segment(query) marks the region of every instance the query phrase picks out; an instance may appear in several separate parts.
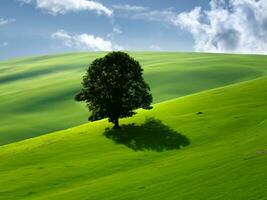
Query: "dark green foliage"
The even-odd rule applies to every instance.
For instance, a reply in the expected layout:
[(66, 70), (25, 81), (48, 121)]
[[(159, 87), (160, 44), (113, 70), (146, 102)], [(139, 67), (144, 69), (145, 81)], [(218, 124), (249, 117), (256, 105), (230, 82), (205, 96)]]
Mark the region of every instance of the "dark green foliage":
[(83, 78), (82, 86), (83, 85), (82, 91), (75, 96), (75, 100), (80, 101), (85, 101), (92, 114), (89, 118), (90, 122), (108, 117), (110, 122), (114, 123), (114, 128), (119, 128), (118, 118), (129, 117), (135, 114), (134, 110), (140, 108), (151, 109), (152, 97), (149, 86), (144, 80), (142, 76), (143, 72), (139, 62), (130, 57), (127, 53), (121, 52), (110, 52), (105, 57), (94, 60), (89, 67), (86, 74)]

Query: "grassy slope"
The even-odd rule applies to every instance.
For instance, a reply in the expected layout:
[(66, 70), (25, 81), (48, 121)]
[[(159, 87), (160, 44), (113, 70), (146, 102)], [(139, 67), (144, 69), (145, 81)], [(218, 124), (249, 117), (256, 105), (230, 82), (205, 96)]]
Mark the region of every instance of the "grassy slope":
[[(135, 117), (123, 120), (124, 124), (134, 123), (137, 125), (124, 127), (120, 135), (124, 135), (122, 139), (116, 142), (103, 136), (106, 127), (111, 126), (104, 120), (98, 121), (55, 133), (0, 147), (0, 199), (36, 199), (40, 200), (45, 199), (57, 199), (126, 200), (156, 200), (160, 199), (169, 200), (178, 199), (211, 200), (241, 200), (245, 199), (254, 200), (265, 200), (267, 195), (267, 167), (267, 113), (267, 87), (267, 77), (212, 90), (172, 100), (155, 105), (154, 109), (150, 111), (140, 111)], [(158, 120), (153, 123), (145, 123), (145, 119), (153, 117)], [(187, 144), (189, 139), (190, 145), (178, 149), (178, 145)], [(114, 132), (107, 131), (109, 136), (113, 135), (116, 139)], [(135, 133), (135, 138), (128, 134)], [(127, 137), (132, 137), (130, 143)], [(197, 115), (200, 110), (203, 114)]]
[[(49, 132), (69, 127), (86, 122), (88, 114), (84, 104), (80, 104), (73, 101), (74, 94), (79, 90), (81, 78), (90, 62), (97, 57), (105, 55), (103, 53), (80, 53), (51, 56), (44, 56), (0, 62), (0, 144), (4, 144), (43, 134)], [(155, 103), (205, 90), (238, 82), (251, 79), (265, 75), (267, 70), (267, 56), (245, 55), (234, 55), (187, 53), (131, 53), (136, 59), (140, 61), (145, 70), (145, 78), (151, 86)]]

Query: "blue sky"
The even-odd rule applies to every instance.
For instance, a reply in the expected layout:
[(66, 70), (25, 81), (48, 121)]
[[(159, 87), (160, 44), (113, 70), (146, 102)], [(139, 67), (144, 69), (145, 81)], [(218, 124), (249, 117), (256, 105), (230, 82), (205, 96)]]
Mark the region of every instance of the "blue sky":
[(265, 54), (267, 50), (267, 0), (141, 0), (97, 0), (93, 1), (85, 0), (1, 0), (0, 5), (0, 59), (6, 59), (15, 57), (78, 51), (125, 50), (168, 51), (195, 51), (241, 53), (258, 53)]

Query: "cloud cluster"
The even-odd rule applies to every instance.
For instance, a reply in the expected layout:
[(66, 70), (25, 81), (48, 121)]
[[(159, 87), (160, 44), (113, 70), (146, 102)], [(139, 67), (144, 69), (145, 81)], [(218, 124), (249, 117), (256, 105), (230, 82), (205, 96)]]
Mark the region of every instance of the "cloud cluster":
[(113, 8), (118, 10), (129, 11), (136, 11), (134, 12), (144, 11), (148, 9), (148, 8), (140, 6), (125, 4), (123, 5), (114, 5)]
[(258, 53), (267, 54), (267, 0), (210, 0), (210, 9), (204, 10), (200, 7), (195, 8), (189, 12), (185, 12), (178, 14), (172, 22), (175, 25), (190, 32), (194, 38), (195, 44), (194, 48), (198, 51), (215, 52), (246, 53)]
[(51, 35), (51, 36), (53, 39), (57, 39), (63, 42), (64, 45), (68, 47), (73, 47), (79, 49), (95, 51), (104, 51), (121, 50), (124, 48), (120, 46), (112, 43), (111, 41), (105, 40), (104, 39), (100, 37), (95, 37), (94, 35), (84, 34), (86, 33), (81, 34), (71, 35), (65, 31), (63, 30), (59, 30)]
[(5, 25), (9, 23), (17, 21), (14, 19), (8, 19), (0, 18), (0, 26), (3, 25)]
[(129, 15), (127, 17), (134, 19), (159, 22), (177, 27), (189, 32), (193, 37), (195, 43), (194, 48), (196, 51), (215, 52), (242, 53), (252, 53), (267, 54), (267, 0), (210, 0), (210, 6), (207, 10), (200, 7), (196, 7), (188, 12), (176, 13), (173, 9), (155, 10), (148, 9), (141, 12), (136, 12)]
[(37, 8), (45, 11), (52, 15), (56, 15), (61, 14), (63, 15), (70, 11), (74, 11), (91, 10), (96, 11), (98, 15), (104, 14), (108, 16), (112, 16), (113, 11), (102, 4), (98, 2), (89, 0), (17, 0), (19, 1), (26, 4), (33, 3), (35, 4)]
[[(254, 53), (267, 54), (267, 0), (210, 0), (210, 5), (208, 9), (204, 9), (201, 7), (196, 7), (190, 11), (186, 12), (178, 13), (173, 9), (155, 10), (145, 7), (127, 4), (113, 5), (112, 8), (123, 13), (123, 17), (134, 19), (160, 22), (164, 24), (170, 25), (189, 32), (192, 36), (194, 40), (194, 48), (196, 51), (215, 52), (244, 53)], [(104, 15), (109, 16), (113, 16), (113, 11), (102, 4), (92, 0), (16, 0), (25, 3), (34, 3), (38, 9), (44, 10), (53, 15), (64, 14), (70, 11), (91, 10)], [(119, 26), (114, 25), (111, 33), (107, 34), (108, 40), (92, 35), (84, 34), (71, 35), (63, 30), (58, 31), (52, 35), (53, 38), (62, 40), (65, 46), (80, 48), (81, 49), (100, 50), (109, 51), (123, 48), (111, 42), (116, 35), (123, 34)], [(8, 23), (8, 21), (0, 17), (0, 25)], [(149, 49), (161, 50), (156, 46), (152, 45)]]

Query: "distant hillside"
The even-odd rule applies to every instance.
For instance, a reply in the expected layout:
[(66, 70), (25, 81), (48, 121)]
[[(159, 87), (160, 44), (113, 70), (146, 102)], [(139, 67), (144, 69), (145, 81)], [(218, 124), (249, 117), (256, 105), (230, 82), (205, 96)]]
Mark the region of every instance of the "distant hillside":
[(267, 112), (267, 77), (258, 79), (200, 93), (168, 101), (155, 105), (153, 110), (147, 111), (141, 110), (135, 117), (122, 120), (123, 128), (119, 133), (106, 128), (112, 126), (105, 120), (90, 123), (73, 128), (0, 147), (0, 199), (25, 200), (63, 200), (80, 199), (99, 200), (164, 200), (182, 199), (191, 200), (265, 200), (267, 196), (266, 184), (267, 180)]
[[(88, 112), (84, 104), (73, 102), (73, 95), (79, 91), (81, 79), (86, 69), (91, 61), (96, 58), (104, 55), (104, 53), (76, 53), (74, 54), (69, 54), (45, 56), (18, 59), (0, 62), (0, 144), (5, 144), (17, 141), (80, 124), (85, 123), (88, 116)], [(144, 69), (145, 77), (146, 81), (150, 84), (154, 98), (154, 104), (174, 98), (195, 93), (201, 91), (243, 81), (252, 79), (266, 75), (267, 67), (267, 56), (247, 55), (234, 55), (212, 54), (190, 53), (178, 53), (132, 52), (130, 54), (140, 61)]]

